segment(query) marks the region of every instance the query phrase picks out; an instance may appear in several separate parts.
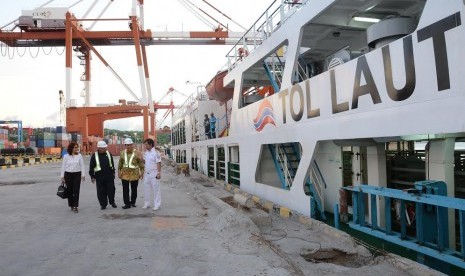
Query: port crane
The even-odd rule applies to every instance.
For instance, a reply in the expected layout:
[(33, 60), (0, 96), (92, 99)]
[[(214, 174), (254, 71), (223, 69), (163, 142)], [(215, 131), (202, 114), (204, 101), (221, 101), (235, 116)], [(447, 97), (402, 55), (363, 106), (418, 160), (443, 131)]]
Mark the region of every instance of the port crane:
[[(0, 28), (0, 42), (9, 47), (38, 47), (65, 46), (66, 85), (64, 96), (66, 111), (66, 125), (68, 132), (77, 132), (82, 134), (84, 147), (93, 143), (89, 136), (94, 135), (103, 137), (103, 124), (105, 120), (143, 116), (144, 138), (155, 137), (155, 104), (152, 97), (147, 61), (146, 46), (155, 45), (235, 45), (243, 36), (243, 32), (232, 32), (221, 27), (216, 28), (212, 31), (168, 32), (153, 32), (149, 29), (144, 30), (144, 0), (133, 0), (131, 12), (129, 18), (100, 18), (112, 2), (111, 0), (97, 18), (86, 18), (92, 8), (97, 1), (93, 4), (82, 18), (78, 18), (66, 8), (53, 8), (45, 7), (54, 0), (47, 2), (38, 8), (30, 11), (24, 11), (19, 18)], [(100, 107), (91, 107), (89, 102), (91, 74), (91, 62), (93, 54), (101, 61), (132, 96), (137, 104)], [(96, 46), (134, 46), (140, 85), (141, 97), (137, 96), (96, 48)], [(71, 98), (71, 85), (72, 57), (74, 52), (78, 53), (81, 65), (84, 65), (84, 73), (81, 78), (84, 82), (85, 105), (78, 108)], [(107, 31), (94, 31), (93, 26), (100, 21), (109, 21), (114, 22), (123, 21), (128, 22), (129, 30)], [(90, 27), (86, 28), (82, 25), (92, 22)], [(5, 27), (14, 25), (9, 31)], [(139, 17), (136, 11), (139, 6)], [(17, 29), (21, 31), (13, 31)]]
[(3, 124), (16, 124), (18, 129), (17, 132), (18, 139), (18, 143), (24, 142), (23, 141), (23, 132), (22, 121), (20, 120), (0, 120), (0, 125)]
[[(189, 96), (182, 92), (172, 87), (170, 87), (166, 93), (156, 103), (156, 110), (159, 109), (167, 109), (160, 120), (158, 121), (157, 119), (157, 124), (161, 127), (164, 121), (168, 118), (168, 117), (170, 113), (172, 118), (173, 117), (175, 108), (179, 108), (181, 106), (178, 106), (174, 105), (173, 96), (174, 92), (186, 98), (190, 97)], [(170, 96), (169, 101), (169, 103), (163, 103), (163, 101), (168, 95)]]

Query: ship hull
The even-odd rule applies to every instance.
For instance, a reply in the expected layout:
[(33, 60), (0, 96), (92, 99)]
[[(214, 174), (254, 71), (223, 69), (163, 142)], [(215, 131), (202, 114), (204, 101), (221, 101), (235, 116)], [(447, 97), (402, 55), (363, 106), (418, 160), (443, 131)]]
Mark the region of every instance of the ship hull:
[[(236, 62), (223, 81), (224, 85), (235, 85), (233, 98), (226, 103), (232, 112), (215, 113), (216, 117), (226, 116), (229, 120), (228, 136), (218, 139), (191, 141), (173, 145), (176, 153), (203, 173), (218, 180), (237, 185), (245, 192), (314, 218), (314, 208), (323, 213), (333, 213), (334, 205), (345, 201), (352, 208), (351, 198), (341, 195), (341, 189), (347, 186), (367, 185), (404, 190), (412, 189), (417, 181), (428, 180), (444, 181), (447, 186), (446, 196), (465, 198), (465, 180), (461, 175), (465, 167), (462, 161), (465, 157), (465, 117), (461, 115), (465, 109), (465, 80), (461, 74), (465, 61), (464, 8), (463, 1), (452, 1), (445, 3), (437, 1), (416, 1), (417, 5), (408, 10), (412, 24), (400, 31), (398, 37), (362, 36), (360, 25), (330, 26), (327, 19), (352, 5), (354, 14), (360, 9), (360, 1), (308, 1), (274, 30), (272, 34), (244, 59)], [(272, 85), (276, 93), (250, 101), (253, 95), (244, 95), (244, 89), (255, 90)], [(455, 231), (454, 218), (449, 218), (449, 243), (454, 244)], [(377, 201), (378, 207), (365, 220), (384, 214), (386, 206)], [(284, 42), (288, 52), (283, 57), (273, 52), (283, 47)], [(192, 126), (191, 119), (186, 116), (183, 121)], [(377, 226), (383, 227), (386, 222), (383, 217)], [(364, 32), (370, 33), (370, 26), (365, 26)], [(408, 9), (399, 9), (399, 15)], [(190, 135), (188, 126), (186, 136)]]

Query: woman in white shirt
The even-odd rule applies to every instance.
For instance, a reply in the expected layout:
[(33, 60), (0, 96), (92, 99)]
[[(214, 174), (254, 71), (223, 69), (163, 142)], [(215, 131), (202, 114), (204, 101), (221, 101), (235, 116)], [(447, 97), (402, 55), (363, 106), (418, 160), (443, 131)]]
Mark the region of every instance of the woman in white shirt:
[(81, 181), (85, 181), (85, 171), (84, 164), (82, 156), (79, 152), (79, 147), (76, 142), (70, 142), (70, 143), (67, 149), (68, 154), (63, 157), (61, 172), (61, 180), (65, 181), (69, 195), (68, 200), (68, 204), (72, 211), (78, 213), (79, 200), (80, 186)]

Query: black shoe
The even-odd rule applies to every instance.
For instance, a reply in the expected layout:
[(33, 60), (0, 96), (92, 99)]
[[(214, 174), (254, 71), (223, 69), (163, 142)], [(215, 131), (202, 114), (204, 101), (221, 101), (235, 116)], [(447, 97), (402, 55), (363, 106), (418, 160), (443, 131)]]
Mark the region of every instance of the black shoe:
[(106, 206), (101, 206), (101, 210), (107, 209), (106, 208)]
[(110, 205), (114, 208), (117, 208), (117, 205), (114, 203)]
[(129, 205), (125, 205), (121, 207), (123, 208), (121, 209), (128, 209), (132, 207)]
[(135, 203), (131, 203), (132, 208), (133, 207), (136, 207)]

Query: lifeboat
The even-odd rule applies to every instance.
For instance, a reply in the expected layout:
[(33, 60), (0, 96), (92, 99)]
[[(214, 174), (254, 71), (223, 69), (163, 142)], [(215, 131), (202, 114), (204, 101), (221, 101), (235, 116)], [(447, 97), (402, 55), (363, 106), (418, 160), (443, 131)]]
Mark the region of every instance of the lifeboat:
[(229, 88), (223, 86), (223, 80), (226, 74), (227, 74), (227, 70), (223, 70), (225, 71), (219, 71), (206, 86), (206, 91), (210, 99), (218, 101), (222, 103), (226, 102), (231, 99), (233, 98), (234, 89), (233, 87)]

